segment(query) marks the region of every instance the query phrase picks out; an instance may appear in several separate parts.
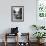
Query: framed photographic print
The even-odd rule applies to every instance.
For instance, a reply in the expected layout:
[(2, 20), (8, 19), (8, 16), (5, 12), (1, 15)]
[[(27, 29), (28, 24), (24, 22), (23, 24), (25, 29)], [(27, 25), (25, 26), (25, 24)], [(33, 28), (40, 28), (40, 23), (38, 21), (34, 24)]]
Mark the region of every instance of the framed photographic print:
[(23, 22), (24, 20), (24, 6), (11, 6), (11, 21), (14, 22)]

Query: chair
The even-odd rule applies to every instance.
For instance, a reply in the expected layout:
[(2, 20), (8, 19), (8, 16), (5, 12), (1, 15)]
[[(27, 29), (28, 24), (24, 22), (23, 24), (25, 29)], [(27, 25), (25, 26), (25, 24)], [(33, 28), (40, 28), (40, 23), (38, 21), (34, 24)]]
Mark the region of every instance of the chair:
[[(29, 37), (29, 33), (21, 33), (21, 37), (23, 37), (19, 39), (22, 40), (20, 43), (19, 41), (19, 46), (30, 46)], [(25, 41), (23, 41), (23, 40), (24, 40)]]
[(17, 36), (17, 38), (15, 38), (16, 42), (16, 46), (18, 46), (18, 33), (16, 34), (12, 34), (6, 33), (5, 36), (5, 46), (7, 46), (8, 45), (7, 38), (10, 38), (12, 36)]
[(14, 28), (11, 28), (11, 33), (5, 33), (5, 46), (7, 46), (8, 42), (7, 43), (7, 38), (14, 37), (12, 36), (17, 36), (17, 39), (15, 37), (15, 40), (17, 40), (16, 42), (16, 46), (18, 46), (18, 32), (18, 27)]

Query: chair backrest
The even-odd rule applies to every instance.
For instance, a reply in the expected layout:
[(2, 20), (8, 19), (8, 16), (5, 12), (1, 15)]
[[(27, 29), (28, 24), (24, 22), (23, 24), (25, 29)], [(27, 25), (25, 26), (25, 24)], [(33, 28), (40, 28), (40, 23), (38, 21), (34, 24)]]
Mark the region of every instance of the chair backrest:
[(14, 28), (11, 28), (11, 34), (19, 33), (18, 32), (18, 27)]
[(21, 35), (19, 37), (19, 41), (22, 42), (28, 42), (29, 40), (29, 33), (21, 33)]

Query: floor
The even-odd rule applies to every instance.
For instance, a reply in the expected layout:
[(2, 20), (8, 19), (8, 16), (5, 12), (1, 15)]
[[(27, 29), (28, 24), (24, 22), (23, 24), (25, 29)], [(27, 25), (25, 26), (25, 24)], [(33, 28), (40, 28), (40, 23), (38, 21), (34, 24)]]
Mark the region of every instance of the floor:
[[(13, 42), (7, 44), (9, 45), (6, 46), (15, 46), (15, 43), (11, 43)], [(31, 45), (29, 46), (37, 46), (37, 43), (32, 43), (34, 42), (30, 43)], [(4, 46), (4, 45), (3, 41), (2, 44), (0, 41), (0, 46)], [(43, 43), (45, 44), (40, 46), (46, 46), (46, 43)], [(22, 44), (21, 46), (23, 46)], [(25, 46), (25, 45), (24, 44), (24, 46)]]

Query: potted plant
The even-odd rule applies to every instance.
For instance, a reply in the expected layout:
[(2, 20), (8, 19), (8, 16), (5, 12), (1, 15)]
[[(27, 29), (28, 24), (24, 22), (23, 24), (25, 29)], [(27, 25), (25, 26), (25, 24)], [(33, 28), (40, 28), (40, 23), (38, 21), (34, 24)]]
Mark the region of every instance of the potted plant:
[(37, 30), (38, 30), (38, 26), (36, 25), (32, 25), (32, 27), (36, 29)]
[(35, 32), (33, 35), (36, 37), (38, 42), (40, 43), (40, 41), (42, 38), (46, 38), (43, 36), (46, 36), (45, 34), (46, 34), (45, 32)]
[(31, 26), (37, 30), (41, 29), (45, 29), (45, 26), (41, 26), (33, 25)]

